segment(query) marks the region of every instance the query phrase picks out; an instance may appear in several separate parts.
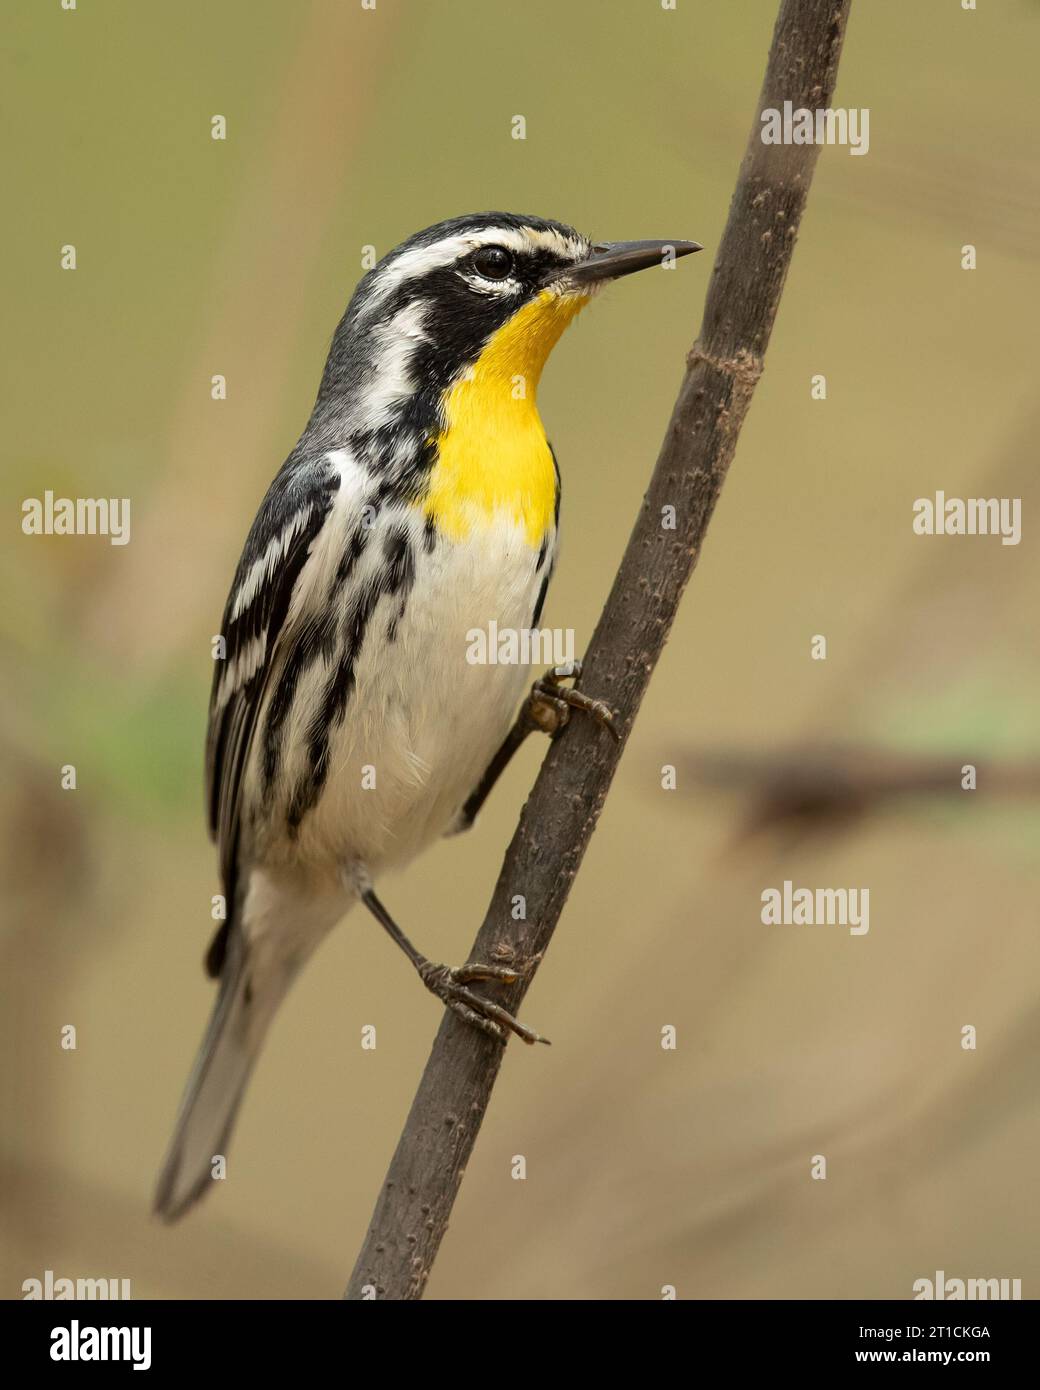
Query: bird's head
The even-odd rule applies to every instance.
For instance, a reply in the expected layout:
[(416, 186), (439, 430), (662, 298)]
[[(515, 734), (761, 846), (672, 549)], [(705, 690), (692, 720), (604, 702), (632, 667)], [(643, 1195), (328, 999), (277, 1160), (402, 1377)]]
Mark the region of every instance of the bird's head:
[(530, 216), (483, 212), (445, 221), (421, 231), (388, 253), (361, 281), (335, 336), (322, 392), (364, 386), (372, 406), (381, 411), (420, 392), (438, 397), (475, 372), (506, 384), (522, 377), (532, 395), (547, 357), (568, 324), (595, 293), (609, 281), (702, 249), (691, 241), (593, 242), (565, 224)]

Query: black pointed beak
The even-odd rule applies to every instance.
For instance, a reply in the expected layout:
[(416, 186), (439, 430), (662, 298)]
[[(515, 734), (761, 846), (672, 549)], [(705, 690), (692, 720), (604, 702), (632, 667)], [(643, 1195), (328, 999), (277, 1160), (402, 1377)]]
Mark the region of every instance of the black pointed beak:
[(578, 286), (618, 278), (702, 250), (702, 245), (692, 241), (641, 240), (624, 242), (594, 244), (587, 259), (570, 267), (564, 277)]

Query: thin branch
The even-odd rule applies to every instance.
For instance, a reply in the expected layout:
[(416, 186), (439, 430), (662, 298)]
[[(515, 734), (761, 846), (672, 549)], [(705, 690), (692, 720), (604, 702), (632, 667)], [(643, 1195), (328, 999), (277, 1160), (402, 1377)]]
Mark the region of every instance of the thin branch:
[[(586, 656), (582, 686), (619, 711), (620, 743), (591, 720), (573, 719), (563, 735), (551, 744), (508, 851), (470, 959), (513, 962), (526, 973), (520, 983), (499, 990), (504, 1005), (516, 1012), (553, 934), (604, 802), (626, 740), (695, 564), (762, 366), (819, 149), (814, 145), (764, 145), (757, 112), (706, 301), (704, 318), (644, 502)], [(502, 1061), (504, 1047), (446, 1012), (388, 1172), (346, 1294), (347, 1298), (415, 1299), (422, 1296)], [(758, 110), (829, 106), (851, 0), (782, 0)], [(516, 894), (526, 900), (526, 920), (514, 920), (511, 909)], [(675, 507), (676, 530), (662, 528), (665, 507)]]

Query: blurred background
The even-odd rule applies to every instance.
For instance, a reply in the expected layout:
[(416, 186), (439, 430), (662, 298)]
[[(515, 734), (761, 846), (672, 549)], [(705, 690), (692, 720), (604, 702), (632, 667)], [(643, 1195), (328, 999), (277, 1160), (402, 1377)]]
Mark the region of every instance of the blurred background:
[[(102, 0), (65, 13), (56, 2), (7, 14), (2, 99), (6, 141), (4, 432), (0, 847), (4, 863), (1, 1292), (15, 1298), (30, 1276), (131, 1278), (134, 1297), (337, 1297), (347, 1279), (438, 1022), (438, 1007), (372, 921), (348, 917), (289, 997), (247, 1097), (224, 1184), (176, 1229), (150, 1219), (151, 1188), (213, 993), (200, 968), (218, 883), (200, 789), (211, 645), (239, 549), (261, 495), (307, 419), (330, 338), (371, 244), (380, 254), (421, 226), (458, 213), (499, 207), (560, 218), (599, 238), (695, 237), (707, 254), (611, 289), (564, 338), (546, 372), (539, 402), (563, 470), (563, 552), (543, 621), (588, 639), (629, 532), (682, 376), (761, 82), (777, 5), (525, 0), (234, 2)], [(526, 1015), (555, 1046), (510, 1051), (427, 1294), (435, 1298), (657, 1298), (668, 1283), (683, 1297), (909, 1297), (918, 1277), (1020, 1277), (1026, 1298), (1040, 1287), (1036, 1078), (1040, 1029), (1037, 668), (1036, 277), (1040, 190), (1035, 154), (1036, 4), (855, 3), (835, 103), (870, 109), (870, 153), (824, 148), (764, 374), (699, 566)], [(530, 743), (469, 836), (444, 842), (384, 889), (388, 904), (432, 957), (465, 958), (542, 749)], [(935, 493), (1022, 497), (1023, 543), (913, 535), (913, 500)], [(131, 543), (22, 535), (21, 502), (54, 494), (132, 498)], [(783, 883), (870, 887), (870, 931), (761, 925), (761, 891)], [(879, 800), (858, 782), (881, 768), (902, 792)], [(921, 769), (942, 769), (947, 794), (923, 787)], [(964, 763), (978, 765), (979, 791), (959, 791)], [(378, 1049), (361, 1051), (362, 1025), (377, 1025)], [(59, 768), (76, 764), (77, 790), (61, 790)], [(963, 244), (978, 247), (978, 270), (961, 270)], [(212, 115), (227, 117), (227, 141), (210, 139)], [(212, 375), (227, 377), (227, 401), (211, 400)], [(827, 660), (809, 658), (813, 635), (827, 636)], [(59, 269), (60, 247), (72, 243), (78, 269)], [(828, 1158), (827, 1181), (809, 1178), (815, 1154)], [(678, 768), (677, 790), (661, 790), (664, 763)]]

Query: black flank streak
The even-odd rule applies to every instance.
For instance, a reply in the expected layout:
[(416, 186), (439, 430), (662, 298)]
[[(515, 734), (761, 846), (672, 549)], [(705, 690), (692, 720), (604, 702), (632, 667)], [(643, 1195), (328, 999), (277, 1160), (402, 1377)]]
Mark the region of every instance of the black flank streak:
[(408, 595), (415, 581), (415, 562), (408, 526), (398, 525), (389, 530), (383, 541), (384, 564), (378, 573), (361, 588), (346, 616), (343, 635), (344, 649), (339, 663), (327, 685), (321, 706), (308, 731), (308, 752), (311, 774), (296, 787), (288, 812), (289, 833), (295, 832), (306, 812), (314, 806), (328, 777), (331, 731), (341, 724), (354, 689), (356, 667), (373, 614), (382, 596), (399, 599), (396, 611), (387, 630), (388, 640), (395, 641), (397, 624), (404, 613)]
[(387, 567), (383, 583), (384, 592), (391, 598), (400, 596), (395, 612), (388, 622), (386, 635), (389, 642), (396, 641), (397, 627), (404, 614), (408, 596), (415, 580), (415, 563), (408, 529), (402, 526), (397, 528), (388, 535), (384, 544)]
[(372, 579), (359, 590), (347, 615), (344, 626), (344, 651), (326, 687), (323, 701), (308, 730), (308, 754), (311, 766), (310, 775), (302, 780), (295, 790), (288, 813), (287, 822), (290, 835), (295, 833), (303, 817), (316, 803), (327, 779), (329, 767), (329, 738), (331, 730), (341, 722), (355, 685), (355, 667), (372, 614), (383, 591), (386, 575)]
[(414, 582), (415, 576), (414, 558), (411, 547), (409, 531), (406, 526), (399, 526), (390, 531), (384, 540), (384, 551), (386, 566), (382, 579), (383, 592), (391, 596), (401, 593), (406, 596)]
[(340, 561), (329, 597), (330, 602), (334, 600), (339, 590), (349, 579), (355, 570), (365, 550), (372, 528), (361, 522), (353, 531)]

